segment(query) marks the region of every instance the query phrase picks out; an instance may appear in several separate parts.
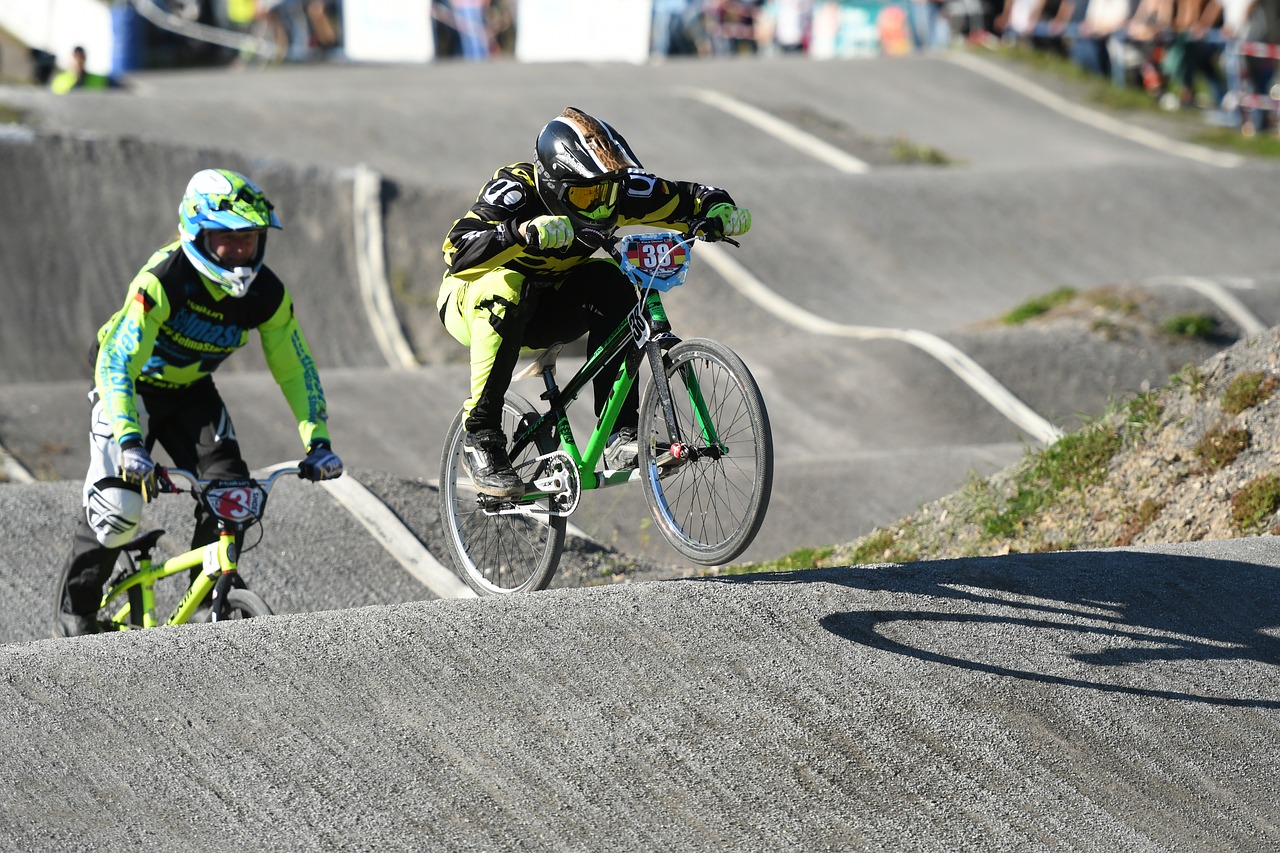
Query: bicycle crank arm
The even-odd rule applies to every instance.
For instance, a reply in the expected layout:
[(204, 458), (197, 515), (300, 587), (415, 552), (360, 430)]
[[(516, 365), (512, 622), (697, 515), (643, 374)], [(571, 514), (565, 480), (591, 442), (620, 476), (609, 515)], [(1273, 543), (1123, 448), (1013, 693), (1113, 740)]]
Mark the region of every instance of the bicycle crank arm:
[(546, 494), (528, 493), (516, 503), (508, 499), (479, 496), (477, 502), (484, 514), (488, 516), (520, 515), (537, 517), (556, 516), (569, 516), (577, 504), (567, 510), (554, 509), (556, 494)]

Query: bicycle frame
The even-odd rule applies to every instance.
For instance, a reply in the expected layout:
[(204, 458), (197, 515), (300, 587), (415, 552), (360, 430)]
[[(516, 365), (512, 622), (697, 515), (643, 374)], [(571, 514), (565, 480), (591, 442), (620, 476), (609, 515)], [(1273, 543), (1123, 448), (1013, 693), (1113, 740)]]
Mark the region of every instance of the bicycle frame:
[[(247, 587), (238, 573), (239, 541), (245, 531), (261, 520), (269, 493), (279, 476), (299, 473), (298, 462), (286, 462), (256, 473), (267, 475), (264, 480), (201, 479), (191, 472), (176, 468), (157, 467), (157, 493), (189, 493), (217, 518), (219, 534), (218, 541), (191, 550), (154, 565), (150, 554), (165, 531), (154, 530), (125, 545), (124, 552), (137, 552), (136, 568), (114, 583), (105, 591), (99, 610), (106, 609), (123, 596), (127, 599), (110, 617), (111, 624), (119, 630), (186, 624), (212, 591), (210, 621), (218, 621), (224, 616), (228, 590)], [(163, 622), (157, 621), (155, 587), (157, 581), (197, 567), (202, 568), (169, 616)], [(190, 484), (186, 489), (174, 483), (174, 475)], [(141, 619), (137, 618), (136, 608), (141, 609)]]
[[(560, 450), (570, 458), (577, 470), (583, 491), (623, 484), (641, 476), (639, 470), (613, 471), (596, 469), (627, 396), (638, 379), (641, 361), (647, 357), (663, 406), (669, 441), (663, 451), (673, 456), (697, 451), (687, 448), (674, 412), (669, 385), (662, 362), (665, 352), (681, 340), (672, 333), (660, 293), (682, 283), (689, 266), (688, 248), (697, 239), (695, 235), (681, 240), (667, 239), (649, 269), (639, 267), (626, 256), (627, 238), (621, 238), (623, 249), (616, 242), (605, 247), (641, 293), (636, 307), (561, 389), (555, 381), (553, 365), (544, 366), (541, 373), (546, 390), (541, 398), (548, 402), (548, 410), (513, 436), (512, 457), (516, 456), (547, 428), (554, 428), (560, 440)], [(615, 382), (584, 450), (580, 450), (566, 411), (593, 379), (621, 355), (622, 359)], [(721, 449), (694, 375), (685, 376), (691, 402), (707, 447)], [(546, 492), (528, 491), (517, 503), (526, 505), (548, 498)], [(644, 244), (661, 240), (661, 234), (630, 235)], [(670, 255), (678, 250), (685, 256), (679, 265), (671, 264)]]

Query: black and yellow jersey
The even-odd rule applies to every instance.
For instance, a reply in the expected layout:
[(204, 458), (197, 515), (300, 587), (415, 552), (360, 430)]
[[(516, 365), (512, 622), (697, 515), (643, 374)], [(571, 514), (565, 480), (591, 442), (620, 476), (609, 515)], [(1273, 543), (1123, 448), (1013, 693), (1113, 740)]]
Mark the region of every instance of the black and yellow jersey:
[[(577, 240), (565, 249), (531, 248), (523, 244), (517, 228), (535, 217), (553, 213), (537, 194), (532, 163), (519, 163), (500, 168), (482, 189), (467, 215), (455, 222), (442, 245), (448, 274), (469, 281), (495, 268), (506, 267), (532, 278), (552, 279), (590, 258), (595, 249)], [(624, 178), (618, 202), (618, 226), (644, 224), (684, 231), (684, 222), (701, 215), (714, 204), (733, 201), (724, 190), (695, 183), (670, 181), (639, 170), (630, 170)]]
[(328, 439), (326, 402), (315, 363), (294, 313), (292, 299), (279, 277), (263, 265), (245, 296), (234, 299), (199, 273), (187, 258), (177, 241), (157, 251), (130, 284), (125, 304), (99, 330), (93, 379), (117, 441), (142, 436), (135, 397), (137, 389), (170, 389), (186, 387), (212, 374), (228, 356), (248, 343), (249, 330), (258, 330), (268, 366), (298, 422), (304, 447), (315, 439)]

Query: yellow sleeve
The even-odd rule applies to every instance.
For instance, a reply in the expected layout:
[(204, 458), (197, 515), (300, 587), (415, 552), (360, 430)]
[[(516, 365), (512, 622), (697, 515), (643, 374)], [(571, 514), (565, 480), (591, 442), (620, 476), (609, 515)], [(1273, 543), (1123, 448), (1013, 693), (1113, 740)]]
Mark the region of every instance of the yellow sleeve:
[(126, 304), (98, 331), (99, 348), (94, 371), (95, 386), (103, 403), (116, 440), (122, 442), (129, 438), (143, 439), (135, 395), (135, 382), (152, 353), (159, 329), (169, 316), (170, 306), (163, 288), (157, 278), (149, 272), (142, 271), (131, 284)]
[(298, 423), (299, 432), (304, 448), (316, 440), (329, 440), (326, 400), (314, 359), (294, 313), (292, 300), (286, 292), (276, 313), (258, 328), (267, 364)]

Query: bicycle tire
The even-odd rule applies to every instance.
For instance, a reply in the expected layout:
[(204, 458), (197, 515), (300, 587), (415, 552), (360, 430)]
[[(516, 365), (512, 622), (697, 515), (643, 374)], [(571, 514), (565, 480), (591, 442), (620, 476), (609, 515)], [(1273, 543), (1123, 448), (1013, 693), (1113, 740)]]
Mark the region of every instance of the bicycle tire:
[(713, 340), (696, 338), (674, 345), (664, 358), (664, 366), (679, 427), (686, 443), (705, 446), (704, 433), (691, 403), (689, 375), (696, 380), (724, 454), (705, 454), (686, 462), (658, 467), (669, 439), (658, 385), (652, 377), (644, 390), (640, 411), (638, 461), (646, 502), (662, 536), (683, 556), (700, 565), (721, 565), (734, 559), (750, 546), (764, 520), (771, 494), (773, 475), (773, 451), (771, 429), (765, 404), (756, 382), (742, 359), (728, 347)]
[(220, 621), (227, 621), (252, 618), (257, 618), (274, 615), (272, 609), (257, 593), (245, 588), (233, 588), (227, 592), (227, 605), (225, 614)]
[[(480, 596), (501, 595), (546, 589), (554, 576), (564, 547), (566, 520), (563, 516), (496, 515), (486, 513), (478, 504), (478, 494), (470, 484), (463, 451), (465, 433), (463, 412), (459, 411), (447, 432), (442, 455), (439, 485), (439, 510), (441, 523), (453, 562), (460, 577)], [(522, 422), (538, 416), (532, 406), (520, 396), (508, 393), (504, 401), (501, 426), (509, 439), (514, 435)], [(556, 449), (555, 437), (549, 434), (523, 450), (512, 462), (526, 482), (533, 476), (529, 466), (538, 455)]]

